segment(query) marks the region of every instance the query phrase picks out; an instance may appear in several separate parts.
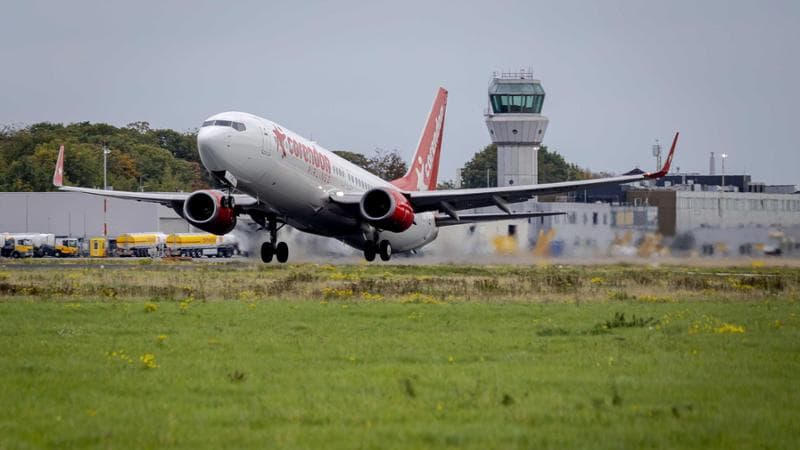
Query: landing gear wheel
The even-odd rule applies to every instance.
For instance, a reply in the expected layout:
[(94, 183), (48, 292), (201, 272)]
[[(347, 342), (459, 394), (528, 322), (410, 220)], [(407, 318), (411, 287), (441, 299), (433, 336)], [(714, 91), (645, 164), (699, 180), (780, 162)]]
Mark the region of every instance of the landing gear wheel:
[(276, 257), (279, 263), (285, 263), (288, 259), (288, 245), (284, 242), (279, 242), (275, 249)]
[(264, 263), (270, 263), (273, 258), (274, 250), (271, 243), (264, 242), (261, 247), (261, 258)]
[(226, 208), (231, 208), (231, 209), (235, 208), (235, 198), (230, 194), (227, 195), (222, 197), (220, 204), (221, 204), (221, 207)]
[(391, 244), (386, 240), (382, 240), (379, 245), (379, 249), (380, 257), (382, 261), (390, 261), (392, 254), (392, 249)]
[(366, 260), (366, 261), (371, 262), (375, 260), (376, 254), (376, 249), (375, 245), (371, 242), (368, 242), (365, 247), (364, 250), (364, 256)]

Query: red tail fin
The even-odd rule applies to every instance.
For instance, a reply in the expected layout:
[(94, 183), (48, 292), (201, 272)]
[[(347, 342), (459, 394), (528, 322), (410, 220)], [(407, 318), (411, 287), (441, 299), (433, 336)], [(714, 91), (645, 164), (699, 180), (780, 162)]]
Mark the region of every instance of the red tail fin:
[(408, 171), (403, 177), (392, 181), (394, 185), (401, 189), (409, 191), (436, 190), (443, 132), (448, 91), (443, 88), (439, 88), (417, 148)]
[(57, 187), (63, 186), (63, 176), (64, 154), (64, 147), (63, 143), (60, 147), (56, 165), (53, 177), (53, 185)]

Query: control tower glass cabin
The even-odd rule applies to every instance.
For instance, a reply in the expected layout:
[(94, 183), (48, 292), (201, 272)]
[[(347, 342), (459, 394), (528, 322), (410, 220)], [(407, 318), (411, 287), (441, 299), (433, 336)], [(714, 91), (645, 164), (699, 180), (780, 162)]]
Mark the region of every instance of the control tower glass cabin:
[(493, 77), (488, 88), (489, 106), (486, 112), (486, 123), (493, 143), (497, 145), (497, 186), (537, 184), (538, 180), (538, 151), (549, 121), (541, 114), (545, 93), (539, 80), (534, 80), (529, 72), (497, 74)]

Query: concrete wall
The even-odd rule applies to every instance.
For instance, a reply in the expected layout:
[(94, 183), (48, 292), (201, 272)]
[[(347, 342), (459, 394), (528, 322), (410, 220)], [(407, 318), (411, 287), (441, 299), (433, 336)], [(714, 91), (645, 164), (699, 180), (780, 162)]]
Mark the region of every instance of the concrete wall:
[(538, 147), (531, 145), (520, 145), (498, 144), (497, 149), (497, 186), (502, 186), (538, 184)]
[[(103, 232), (103, 198), (85, 194), (65, 192), (1, 192), (0, 197), (0, 232), (34, 232), (81, 237), (101, 236)], [(172, 232), (188, 232), (191, 228), (172, 209), (156, 204), (108, 198), (107, 219), (109, 235), (114, 236), (122, 233), (155, 231)]]

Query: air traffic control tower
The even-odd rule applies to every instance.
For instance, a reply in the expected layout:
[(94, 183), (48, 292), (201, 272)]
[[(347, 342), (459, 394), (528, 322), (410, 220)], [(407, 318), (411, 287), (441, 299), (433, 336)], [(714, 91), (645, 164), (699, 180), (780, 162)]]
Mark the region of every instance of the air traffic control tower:
[(517, 73), (494, 73), (488, 89), (489, 106), (486, 112), (486, 123), (492, 140), (497, 146), (497, 186), (505, 186), (535, 184), (538, 182), (538, 151), (546, 130), (549, 120), (541, 114), (545, 93), (539, 80), (533, 79), (532, 72), (523, 70)]

